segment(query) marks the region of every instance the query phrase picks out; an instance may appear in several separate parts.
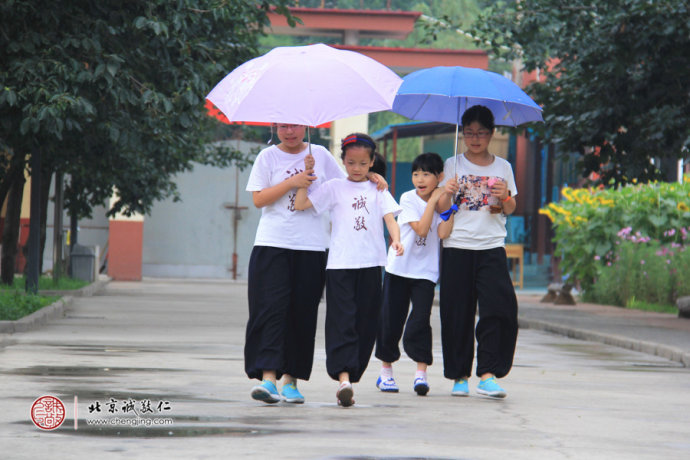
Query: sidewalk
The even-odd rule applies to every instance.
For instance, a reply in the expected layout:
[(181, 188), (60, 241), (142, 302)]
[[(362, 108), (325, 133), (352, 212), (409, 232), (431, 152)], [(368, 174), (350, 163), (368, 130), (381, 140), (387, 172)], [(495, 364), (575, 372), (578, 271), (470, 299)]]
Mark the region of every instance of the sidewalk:
[(579, 302), (575, 305), (555, 305), (551, 303), (540, 303), (542, 295), (518, 292), (519, 316), (519, 328), (541, 330), (577, 339), (603, 343), (658, 356), (681, 363), (686, 367), (690, 367), (690, 319), (681, 318), (671, 314), (648, 312), (617, 307), (583, 303)]
[[(260, 403), (250, 398), (250, 388), (257, 383), (246, 378), (243, 353), (247, 312), (247, 285), (223, 280), (176, 280), (146, 279), (141, 282), (111, 282), (93, 297), (75, 297), (63, 315), (27, 332), (0, 335), (0, 442), (3, 459), (127, 459), (253, 458), (313, 459), (418, 458), (488, 459), (581, 458), (685, 459), (688, 452), (687, 431), (690, 421), (689, 402), (690, 370), (668, 359), (592, 342), (584, 342), (534, 329), (521, 329), (513, 369), (502, 382), (510, 396), (500, 401), (476, 394), (477, 377), (471, 377), (469, 398), (451, 397), (452, 381), (444, 377), (438, 308), (432, 312), (434, 364), (429, 369), (430, 394), (421, 398), (411, 389), (417, 365), (404, 354), (394, 367), (400, 393), (383, 393), (375, 387), (380, 362), (373, 358), (361, 381), (355, 384), (355, 406), (345, 409), (335, 404), (336, 383), (327, 375), (324, 337), (325, 303), (320, 304), (313, 373), (299, 385), (307, 401), (302, 405)], [(540, 304), (536, 292), (519, 292), (521, 325), (536, 328), (552, 322), (569, 334), (579, 329), (607, 336), (655, 338), (657, 347), (672, 345), (687, 351), (681, 342), (664, 343), (672, 324), (685, 324), (687, 320), (608, 307), (579, 305), (568, 307)], [(51, 431), (40, 430), (32, 420), (34, 403), (48, 394), (64, 403), (63, 424)]]

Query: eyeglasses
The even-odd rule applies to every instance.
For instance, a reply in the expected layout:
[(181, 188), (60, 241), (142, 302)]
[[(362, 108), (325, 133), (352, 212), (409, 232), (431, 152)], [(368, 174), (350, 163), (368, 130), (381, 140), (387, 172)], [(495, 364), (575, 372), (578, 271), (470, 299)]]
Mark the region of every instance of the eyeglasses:
[(471, 138), (475, 137), (481, 139), (489, 137), (492, 133), (489, 131), (481, 131), (475, 132), (463, 131), (463, 136), (467, 138)]
[(303, 127), (303, 125), (293, 124), (277, 124), (276, 126), (278, 130), (298, 129), (302, 127)]

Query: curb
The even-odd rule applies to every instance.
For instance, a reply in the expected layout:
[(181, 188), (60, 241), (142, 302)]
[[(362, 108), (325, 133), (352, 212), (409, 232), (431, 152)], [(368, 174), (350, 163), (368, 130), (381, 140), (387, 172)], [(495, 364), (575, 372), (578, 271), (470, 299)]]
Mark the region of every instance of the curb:
[(51, 320), (65, 315), (65, 309), (72, 304), (74, 297), (86, 297), (91, 296), (99, 292), (107, 285), (110, 280), (98, 280), (85, 287), (75, 291), (40, 291), (40, 295), (62, 295), (64, 296), (53, 303), (42, 308), (18, 320), (10, 321), (0, 321), (0, 333), (12, 334), (18, 332), (26, 332), (37, 328), (46, 324)]
[(657, 356), (680, 363), (685, 367), (690, 367), (690, 354), (682, 350), (677, 348), (639, 340), (635, 340), (625, 337), (569, 327), (545, 321), (537, 320), (526, 320), (518, 317), (518, 322), (519, 328), (539, 330), (557, 334), (580, 340), (598, 342), (627, 349)]

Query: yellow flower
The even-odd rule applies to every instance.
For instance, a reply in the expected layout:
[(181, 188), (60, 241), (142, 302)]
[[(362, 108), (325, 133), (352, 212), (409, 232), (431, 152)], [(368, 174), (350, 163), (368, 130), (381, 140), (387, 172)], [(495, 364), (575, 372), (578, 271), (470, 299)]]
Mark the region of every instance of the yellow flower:
[(554, 216), (551, 213), (548, 209), (539, 209), (538, 213), (546, 216), (552, 221), (550, 222), (555, 222)]
[(690, 211), (690, 207), (688, 207), (688, 205), (683, 202), (679, 202), (677, 205), (677, 208), (679, 211), (686, 212)]
[(568, 211), (562, 207), (557, 204), (552, 202), (553, 203), (549, 203), (548, 208), (551, 208), (549, 209), (565, 216), (569, 216), (572, 212)]

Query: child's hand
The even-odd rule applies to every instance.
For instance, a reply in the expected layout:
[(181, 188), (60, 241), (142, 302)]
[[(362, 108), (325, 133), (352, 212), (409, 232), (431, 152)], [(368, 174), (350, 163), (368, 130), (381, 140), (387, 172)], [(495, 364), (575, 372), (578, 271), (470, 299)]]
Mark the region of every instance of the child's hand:
[(393, 241), (391, 244), (391, 246), (396, 252), (396, 256), (402, 256), (404, 252), (404, 248), (401, 242), (397, 241)]
[(376, 187), (378, 191), (384, 191), (388, 189), (388, 184), (386, 180), (381, 175), (377, 173), (369, 172), (368, 174), (368, 178), (372, 183), (376, 184), (377, 187)]
[(444, 187), (444, 191), (449, 194), (450, 194), (453, 199), (456, 196), (459, 191), (460, 187), (457, 179), (457, 175), (456, 175), (453, 180), (448, 180), (445, 185)]
[(491, 195), (496, 197), (502, 201), (508, 197), (507, 184), (504, 180), (492, 178), (487, 181), (487, 184), (490, 188)]
[(430, 199), (428, 200), (433, 203), (438, 201), (445, 191), (444, 188), (438, 187), (432, 192)]
[(308, 169), (298, 174), (293, 176), (288, 179), (291, 183), (292, 188), (308, 188), (317, 178), (314, 174), (314, 169)]
[(307, 170), (313, 170), (315, 165), (315, 160), (312, 154), (309, 154), (305, 157), (304, 162), (306, 171)]

